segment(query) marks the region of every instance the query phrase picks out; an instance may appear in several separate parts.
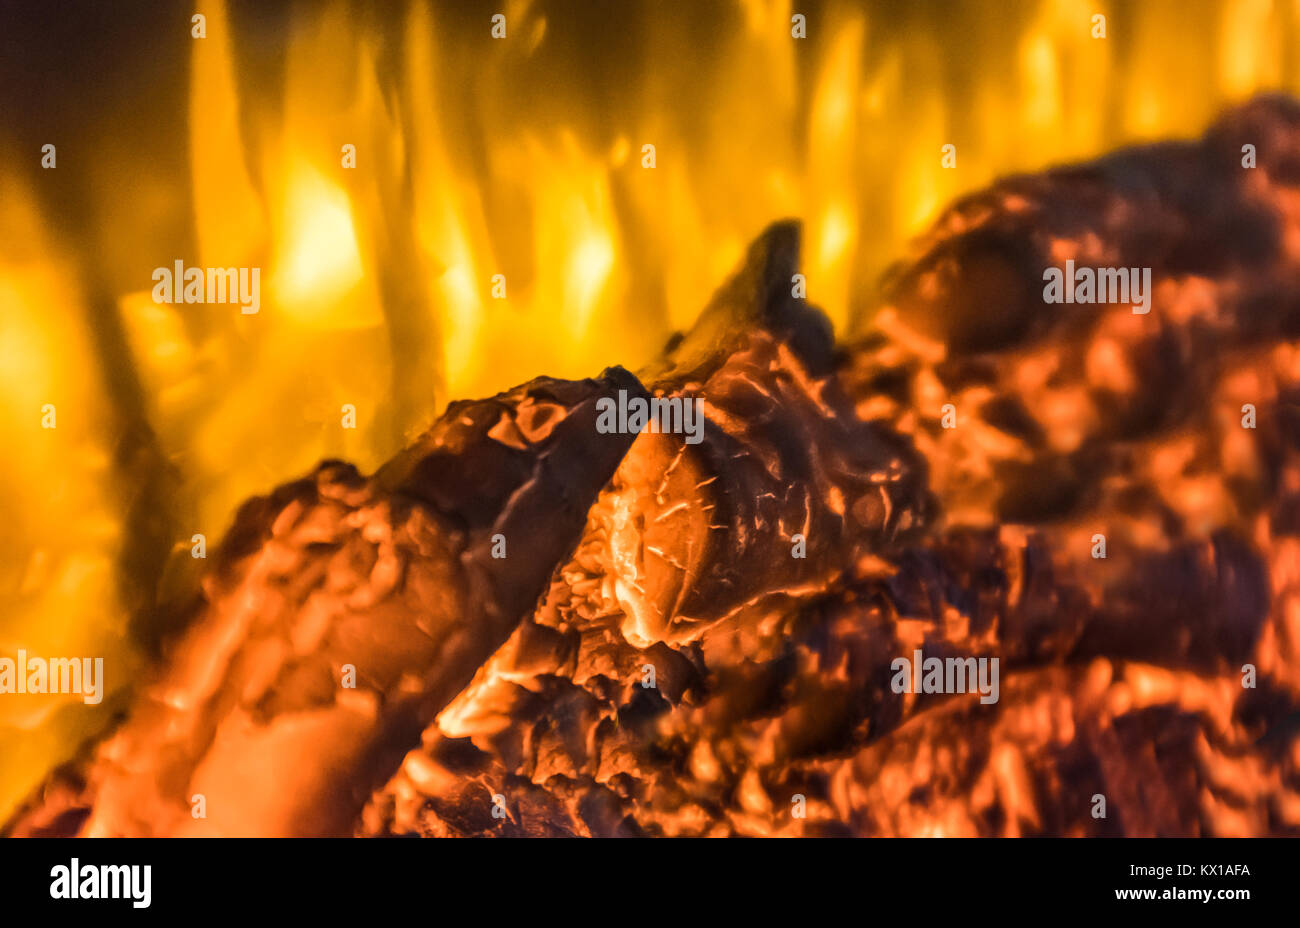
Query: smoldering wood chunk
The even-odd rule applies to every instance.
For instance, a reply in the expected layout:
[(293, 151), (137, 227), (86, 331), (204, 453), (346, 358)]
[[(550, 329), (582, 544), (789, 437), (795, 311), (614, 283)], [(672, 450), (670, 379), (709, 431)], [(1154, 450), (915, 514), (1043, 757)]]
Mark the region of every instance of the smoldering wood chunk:
[(797, 269), (798, 226), (778, 223), (761, 236), (734, 277), (721, 287), (694, 327), (659, 362), (640, 374), (655, 394), (700, 403), (706, 417), (701, 436), (643, 432), (595, 508), (587, 533), (605, 539), (606, 578), (627, 619), (623, 633), (642, 643), (690, 638), (702, 627), (742, 610), (767, 608), (772, 601), (823, 587), (871, 551), (893, 545), (923, 524), (927, 513), (924, 467), (904, 439), (858, 421), (835, 381), (819, 374), (829, 362), (829, 326), (821, 312), (792, 297), (790, 279)]
[(953, 701), (924, 714), (849, 760), (831, 759), (820, 771), (828, 784), (815, 812), (837, 822), (851, 822), (854, 833), (870, 835), (1242, 836), (1256, 834), (1300, 834), (1300, 824), (1293, 812), (1277, 814), (1300, 797), (1295, 758), (1287, 756), (1300, 742), (1292, 732), (1280, 752), (1260, 752), (1257, 731), (1241, 710), (1250, 695), (1222, 680), (1138, 664), (1122, 665), (1099, 660), (1087, 666), (1015, 673), (1005, 680), (1003, 700), (989, 712), (970, 701)]
[[(1265, 97), (1227, 113), (1199, 141), (1134, 147), (1085, 164), (1004, 180), (951, 206), (889, 276), (879, 310), (843, 353), (842, 381), (864, 418), (889, 422), (913, 437), (931, 464), (932, 483), (950, 518), (973, 524), (1066, 520), (1085, 512), (1172, 522), (1171, 532), (1251, 531), (1250, 522), (1277, 481), (1292, 422), (1286, 411), (1297, 379), (1284, 347), (1300, 335), (1300, 252), (1290, 245), (1300, 233), (1300, 216), (1288, 207), (1300, 191), (1292, 164), (1300, 155), (1300, 107), (1292, 100)], [(1149, 314), (1133, 314), (1130, 304), (1044, 303), (1044, 270), (1069, 261), (1080, 267), (1150, 268)], [(1246, 403), (1258, 410), (1258, 431), (1247, 435), (1239, 425)], [(1241, 148), (1255, 144), (1260, 166), (1243, 169)], [(942, 427), (944, 404), (955, 409), (956, 428)]]
[(638, 373), (645, 382), (657, 384), (661, 389), (675, 389), (688, 382), (704, 382), (735, 353), (744, 348), (751, 333), (763, 330), (787, 345), (810, 375), (822, 376), (832, 369), (833, 335), (829, 321), (820, 311), (795, 295), (795, 276), (800, 270), (801, 225), (795, 220), (773, 223), (751, 244), (739, 269), (718, 289), (687, 332), (674, 337), (660, 357)]
[[(469, 680), (543, 593), (547, 579), (578, 538), (587, 510), (634, 438), (596, 432), (597, 400), (621, 391), (644, 395), (634, 376), (613, 368), (598, 380), (570, 382), (541, 378), (485, 401), (455, 403), (418, 442), (368, 480), (347, 463), (325, 462), (311, 475), (242, 506), (205, 582), (202, 614), (174, 648), (162, 678), (142, 693), (122, 728), (100, 746), (84, 772), (86, 819), (80, 831), (89, 835), (308, 835), (348, 833), (369, 792), (387, 779), (433, 717)], [(49, 818), (36, 811), (18, 822), (14, 833), (38, 832)], [(493, 536), (505, 536), (506, 557), (492, 557)], [(194, 818), (191, 806), (201, 795), (206, 817)]]
[(613, 592), (628, 617), (625, 633), (643, 642), (690, 637), (701, 627), (738, 611), (825, 585), (870, 551), (891, 546), (920, 527), (927, 513), (923, 469), (905, 442), (856, 421), (830, 382), (813, 379), (784, 344), (758, 331), (705, 381), (672, 394), (702, 400), (706, 418), (701, 442), (690, 445), (681, 434), (641, 434), (595, 508), (589, 531), (604, 538)]
[[(892, 275), (879, 313), (842, 354), (841, 380), (862, 416), (908, 433), (929, 462), (931, 483), (948, 526), (1033, 525), (1040, 544), (1091, 598), (1117, 604), (1090, 624), (1077, 653), (1168, 654), (1205, 669), (1242, 658), (1260, 643), (1283, 650), (1271, 663), (1300, 695), (1300, 674), (1285, 669), (1300, 659), (1300, 646), (1278, 598), (1278, 548), (1286, 532), (1289, 489), (1300, 470), (1293, 408), (1300, 384), (1296, 339), (1300, 336), (1300, 252), (1291, 245), (1300, 233), (1300, 216), (1290, 207), (1300, 190), (1300, 105), (1284, 98), (1264, 97), (1228, 112), (1198, 141), (1133, 147), (1087, 164), (1004, 180), (947, 210)], [(1069, 259), (1088, 267), (1152, 268), (1149, 314), (1134, 314), (1128, 304), (1044, 304), (1042, 272)], [(996, 241), (1004, 281), (983, 292), (990, 241)], [(979, 343), (968, 335), (1005, 316), (1015, 330)], [(1258, 168), (1241, 166), (1245, 144), (1256, 146)], [(955, 410), (955, 427), (943, 427), (943, 404)]]
[(1175, 661), (1181, 666), (1233, 673), (1251, 656), (1272, 606), (1268, 564), (1246, 543), (1232, 535), (1220, 534), (1203, 543), (1181, 543), (1162, 553), (1145, 551), (1135, 557), (1120, 557), (1113, 564), (1090, 571), (1080, 563), (1073, 573), (1079, 586), (1096, 584), (1089, 574), (1101, 574), (1107, 611), (1099, 611), (1074, 649), (1077, 655), (1119, 654), (1154, 661)]
[[(1286, 97), (1263, 97), (1225, 114), (1199, 141), (1133, 146), (1088, 163), (1010, 177), (954, 203), (916, 244), (912, 255), (886, 274), (884, 302), (897, 308), (900, 318), (916, 331), (943, 343), (951, 356), (1002, 349), (1028, 338), (1090, 325), (1098, 308), (1084, 303), (1044, 305), (1044, 269), (1073, 259), (1078, 266), (1151, 268), (1155, 283), (1194, 276), (1214, 280), (1234, 279), (1242, 286), (1232, 299), (1220, 303), (1221, 324), (1253, 336), (1300, 332), (1300, 299), (1295, 290), (1298, 256), (1286, 243), (1298, 219), (1285, 206), (1300, 183), (1300, 104)], [(1243, 168), (1242, 146), (1255, 145), (1259, 167)], [(1277, 300), (1265, 312), (1256, 311), (1265, 295)], [(1171, 293), (1157, 299), (1156, 312), (1167, 308)]]

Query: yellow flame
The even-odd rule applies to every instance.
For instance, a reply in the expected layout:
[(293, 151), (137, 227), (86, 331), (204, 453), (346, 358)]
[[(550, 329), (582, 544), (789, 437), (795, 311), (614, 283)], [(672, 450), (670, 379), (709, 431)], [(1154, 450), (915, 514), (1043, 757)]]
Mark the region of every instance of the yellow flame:
[[(0, 440), (7, 452), (0, 459), (0, 510), (5, 516), (5, 530), (0, 533), (0, 655), (14, 660), (20, 648), (37, 657), (96, 655), (113, 659), (113, 674), (104, 682), (106, 703), (130, 681), (133, 662), (123, 636), (125, 620), (115, 588), (114, 559), (122, 541), (120, 503), (110, 475), (111, 440), (101, 425), (106, 413), (92, 346), (84, 331), (85, 308), (72, 265), (49, 239), (29, 190), (15, 178), (0, 172), (0, 303)], [(84, 704), (78, 695), (9, 694), (0, 701), (0, 818), (30, 789), (48, 766), (70, 755), (85, 732), (100, 724), (106, 712)]]
[[(364, 277), (347, 195), (339, 186), (330, 184), (313, 167), (305, 166), (291, 172), (282, 220), (284, 232), (280, 251), (276, 259), (276, 297), (290, 315), (325, 302), (340, 303), (352, 294), (352, 289)], [(380, 324), (381, 318), (376, 308), (357, 300), (352, 307), (343, 306), (333, 319), (337, 325), (371, 326)], [(320, 326), (322, 317), (316, 313), (308, 313), (303, 322), (313, 321)]]

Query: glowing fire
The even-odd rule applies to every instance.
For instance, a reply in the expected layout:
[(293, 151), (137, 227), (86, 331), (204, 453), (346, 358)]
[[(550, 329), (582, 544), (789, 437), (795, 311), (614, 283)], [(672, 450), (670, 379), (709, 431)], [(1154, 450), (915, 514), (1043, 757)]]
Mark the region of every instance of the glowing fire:
[[(1294, 30), (1295, 6), (1263, 0), (1219, 3), (1212, 28), (1176, 5), (1043, 0), (1023, 15), (937, 5), (888, 14), (831, 3), (809, 16), (807, 41), (790, 38), (791, 3), (750, 0), (705, 24), (694, 5), (646, 6), (635, 26), (637, 65), (616, 62), (629, 47), (597, 48), (602, 38), (528, 0), (506, 2), (509, 40), (493, 42), (485, 16), (471, 27), (418, 3), (410, 8), (396, 52), (377, 25), (352, 21), (343, 2), (299, 13), (286, 35), (284, 87), (239, 92), (230, 21), (221, 2), (200, 3), (208, 38), (193, 42), (187, 134), (197, 264), (214, 267), (262, 266), (267, 285), (259, 315), (242, 317), (229, 306), (158, 306), (149, 297), (149, 270), (181, 257), (153, 246), (135, 182), (116, 188), (109, 177), (142, 171), (139, 163), (105, 168), (103, 216), (121, 247), (98, 258), (138, 284), (113, 294), (162, 458), (174, 469), (171, 576), (187, 574), (192, 533), (219, 538), (239, 501), (334, 455), (371, 471), (455, 398), (486, 395), (535, 375), (586, 376), (613, 362), (638, 368), (694, 316), (758, 231), (777, 216), (804, 220), (808, 293), (844, 332), (873, 310), (873, 284), (882, 268), (948, 201), (1005, 173), (1091, 156), (1133, 140), (1196, 134), (1223, 105), (1266, 87), (1300, 90), (1284, 35)], [(0, 637), (40, 652), (101, 654), (113, 659), (112, 690), (127, 688), (137, 652), (126, 632), (129, 607), (117, 575), (127, 521), (126, 471), (113, 462), (117, 445), (88, 320), (97, 310), (66, 243), (54, 239), (24, 176), (0, 163), (0, 394), (8, 448), (0, 467), (0, 505), (9, 525), (0, 538)], [(107, 717), (54, 699), (10, 698), (0, 705), (0, 815)], [(343, 403), (358, 409), (358, 429), (338, 428)], [(1111, 38), (1093, 39), (1090, 18), (1104, 12)], [(41, 429), (43, 405), (57, 407), (58, 429)], [(956, 144), (957, 169), (941, 166), (941, 146)], [(342, 168), (343, 146), (356, 146), (356, 169)]]

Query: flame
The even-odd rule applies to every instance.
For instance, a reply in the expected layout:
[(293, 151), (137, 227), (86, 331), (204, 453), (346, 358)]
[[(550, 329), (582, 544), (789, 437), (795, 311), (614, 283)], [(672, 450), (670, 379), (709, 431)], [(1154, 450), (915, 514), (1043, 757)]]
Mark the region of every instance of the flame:
[[(792, 39), (790, 0), (743, 0), (708, 20), (698, 8), (629, 10), (618, 41), (530, 0), (506, 2), (507, 40), (492, 40), (488, 23), (415, 2), (395, 30), (354, 18), (345, 2), (297, 9), (285, 34), (283, 86), (244, 82), (226, 5), (206, 0), (207, 39), (191, 41), (187, 176), (168, 179), (188, 191), (194, 255), (161, 245), (133, 200), (140, 189), (109, 182), (124, 163), (103, 168), (104, 231), (117, 245), (90, 256), (117, 285), (114, 301), (160, 454), (176, 471), (173, 568), (184, 571), (193, 532), (219, 539), (239, 501), (334, 455), (373, 469), (456, 397), (485, 395), (535, 375), (586, 376), (613, 362), (639, 367), (692, 318), (759, 230), (778, 216), (801, 217), (808, 232), (807, 291), (843, 332), (873, 309), (873, 283), (904, 242), (955, 197), (1006, 173), (1094, 155), (1136, 140), (1198, 133), (1220, 107), (1263, 89), (1300, 90), (1300, 73), (1291, 65), (1297, 5), (1269, 0), (1224, 0), (1209, 27), (1179, 5), (1042, 0), (1017, 13), (943, 4), (928, 13), (830, 3), (807, 16), (808, 39)], [(0, 232), (0, 401), (7, 437), (0, 506), (12, 527), (3, 540), (0, 641), (36, 652), (104, 654), (114, 666), (133, 666), (115, 568), (128, 515), (123, 471), (115, 469), (101, 371), (112, 363), (90, 335), (82, 265), (68, 257), (23, 180), (3, 175), (5, 209)], [(106, 715), (63, 715), (9, 699), (0, 705), (0, 816)], [(210, 267), (261, 267), (266, 288), (258, 315), (226, 305), (155, 305), (149, 297), (149, 271), (180, 259)], [(58, 429), (39, 428), (43, 404), (58, 406)], [(357, 429), (340, 428), (344, 403), (356, 407)], [(1091, 36), (1093, 15), (1107, 16), (1107, 38)], [(956, 145), (957, 169), (943, 168), (941, 148)], [(356, 169), (342, 167), (343, 146), (356, 146)], [(1017, 774), (1008, 767), (997, 789), (1015, 790)], [(124, 671), (109, 686), (131, 685)]]
[[(120, 654), (119, 673), (128, 678), (133, 665), (131, 648), (125, 642), (113, 567), (122, 532), (111, 473), (108, 438), (98, 424), (105, 416), (104, 401), (85, 371), (94, 366), (93, 347), (83, 328), (84, 305), (70, 261), (44, 233), (31, 192), (16, 177), (0, 173), (0, 194), (6, 205), (0, 216), (0, 237), (6, 244), (0, 264), (0, 409), (7, 452), (0, 466), (0, 507), (8, 522), (0, 542), (0, 650), (10, 657), (21, 647), (35, 653)], [(78, 696), (9, 695), (0, 704), (0, 748), (7, 760), (0, 770), (0, 809), (6, 810), (52, 762), (101, 722), (102, 714), (82, 704)], [(47, 414), (53, 414), (54, 429), (41, 428)]]
[[(340, 295), (348, 295), (364, 277), (348, 198), (342, 188), (330, 184), (309, 165), (292, 174), (282, 219), (284, 229), (283, 250), (274, 263), (279, 270), (275, 283), (277, 302), (283, 305), (290, 317), (322, 301), (340, 302)], [(363, 328), (380, 324), (381, 320), (374, 306), (364, 306), (365, 312), (348, 311), (346, 304), (340, 306), (340, 313), (335, 325)], [(317, 312), (295, 320), (304, 324), (327, 325)]]

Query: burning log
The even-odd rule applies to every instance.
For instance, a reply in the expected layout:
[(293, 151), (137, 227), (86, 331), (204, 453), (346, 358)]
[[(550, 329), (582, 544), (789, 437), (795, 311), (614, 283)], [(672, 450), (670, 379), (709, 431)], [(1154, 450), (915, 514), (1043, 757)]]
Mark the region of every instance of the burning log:
[[(1263, 647), (1258, 660), (1300, 697), (1300, 629), (1275, 598), (1293, 583), (1285, 566), (1300, 483), (1300, 316), (1300, 257), (1292, 245), (1300, 225), (1295, 208), (1300, 147), (1300, 105), (1283, 98), (1263, 98), (1226, 114), (1200, 141), (1133, 148), (1091, 164), (1009, 179), (956, 204), (919, 243), (916, 257), (890, 274), (877, 324), (847, 345), (841, 379), (863, 419), (884, 422), (913, 437), (931, 465), (932, 485), (950, 525), (1028, 524), (1057, 561), (1130, 605), (1093, 631), (1092, 653), (1105, 653), (1120, 638), (1148, 634), (1147, 654), (1171, 658), (1187, 641), (1184, 629), (1216, 611), (1236, 616), (1204, 644), (1199, 663), (1234, 652), (1258, 638), (1255, 617), (1272, 609), (1264, 635), (1283, 649)], [(1135, 314), (1129, 305), (1042, 304), (1044, 272), (1071, 259), (1080, 265), (1153, 268), (1150, 314)], [(1227, 564), (1242, 584), (1207, 602), (1202, 579)], [(1242, 148), (1259, 145), (1258, 167), (1242, 167)], [(943, 427), (944, 405), (950, 405), (957, 427)]]
[(596, 435), (597, 401), (620, 390), (643, 394), (635, 378), (615, 367), (598, 380), (570, 382), (541, 378), (486, 401), (454, 403), (427, 434), (368, 480), (347, 464), (328, 461), (307, 477), (245, 504), (215, 558), (198, 619), (177, 644), (164, 677), (142, 694), (125, 725), (97, 750), (83, 771), (81, 796), (50, 796), (16, 824), (17, 835), (76, 830), (89, 835), (327, 835), (347, 832), (370, 791), (387, 779), (423, 729), (534, 606), (554, 565), (571, 549), (594, 497), (621, 460), (633, 436)]
[[(932, 467), (933, 483), (950, 521), (986, 525), (1009, 521), (1039, 524), (1099, 510), (1136, 521), (1175, 520), (1174, 531), (1249, 530), (1250, 518), (1268, 504), (1281, 458), (1296, 434), (1293, 340), (1300, 331), (1300, 257), (1289, 248), (1300, 218), (1292, 206), (1300, 148), (1300, 108), (1292, 101), (1265, 98), (1226, 115), (1200, 142), (1165, 144), (1123, 151), (1095, 163), (1005, 180), (956, 204), (917, 245), (917, 255), (888, 274), (882, 310), (871, 327), (848, 344), (842, 380), (864, 419), (887, 421), (916, 438)], [(1152, 269), (1155, 282), (1150, 315), (1138, 315), (1128, 303), (1044, 305), (1044, 274), (1066, 263)], [(1261, 142), (1259, 167), (1244, 170), (1240, 162), (1243, 143)], [(958, 428), (943, 428), (943, 405), (951, 404)], [(1242, 430), (1248, 403), (1259, 430)]]
[(791, 281), (798, 270), (798, 229), (790, 223), (770, 228), (751, 248), (743, 267), (716, 295), (690, 333), (672, 346), (663, 360), (640, 376), (658, 393), (702, 403), (708, 419), (700, 441), (674, 434), (645, 433), (636, 441), (594, 510), (583, 545), (601, 539), (602, 581), (625, 615), (624, 636), (637, 644), (690, 640), (709, 624), (746, 613), (771, 610), (774, 603), (821, 589), (860, 560), (921, 529), (928, 511), (924, 465), (894, 433), (858, 422), (830, 373), (831, 343), (826, 318), (791, 295)]

